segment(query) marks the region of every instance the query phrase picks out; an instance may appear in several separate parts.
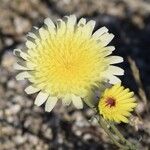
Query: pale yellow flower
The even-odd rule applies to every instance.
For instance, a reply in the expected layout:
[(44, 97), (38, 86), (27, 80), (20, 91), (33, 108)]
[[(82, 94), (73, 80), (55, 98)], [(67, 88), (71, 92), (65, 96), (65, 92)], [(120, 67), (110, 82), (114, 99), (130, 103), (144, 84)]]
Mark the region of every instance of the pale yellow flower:
[(128, 87), (126, 90), (120, 83), (113, 86), (109, 89), (107, 89), (105, 90), (103, 95), (100, 99), (98, 107), (100, 113), (104, 118), (105, 119), (109, 119), (107, 120), (118, 122), (118, 123), (123, 122), (128, 123), (128, 118), (131, 114), (130, 112), (135, 108), (137, 104), (134, 97), (133, 98), (134, 93), (129, 91)]
[(107, 28), (103, 27), (99, 29), (93, 33), (93, 31), (95, 24), (93, 20), (86, 22), (87, 19), (81, 18), (77, 24), (77, 19), (74, 15), (63, 17), (63, 20), (59, 19), (57, 20), (56, 25), (48, 18), (44, 20), (44, 26), (38, 29), (36, 27), (34, 32), (28, 34), (28, 38), (26, 44), (26, 50), (15, 49), (14, 54), (21, 58), (18, 63), (15, 68), (23, 71), (15, 77), (19, 80), (22, 80), (26, 78), (30, 81), (31, 85), (25, 89), (26, 93), (31, 94), (39, 92), (34, 103), (39, 106), (46, 102), (45, 107), (45, 111), (51, 111), (55, 105), (58, 99), (62, 100), (62, 104), (69, 105), (72, 101), (76, 108), (82, 108), (83, 104), (82, 100), (86, 101), (86, 97), (91, 90), (93, 86), (96, 86), (103, 81), (108, 81), (112, 83), (120, 82), (119, 78), (114, 75), (123, 75), (124, 71), (120, 68), (112, 65), (123, 61), (122, 57), (118, 56), (109, 56), (115, 48), (112, 46), (107, 46), (109, 42), (113, 39), (114, 35), (109, 33)]

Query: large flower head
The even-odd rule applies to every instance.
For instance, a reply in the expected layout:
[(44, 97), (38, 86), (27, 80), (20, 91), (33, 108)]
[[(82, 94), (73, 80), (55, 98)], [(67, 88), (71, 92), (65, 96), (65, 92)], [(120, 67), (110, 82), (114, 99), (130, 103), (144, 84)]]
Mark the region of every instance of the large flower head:
[(103, 95), (99, 102), (98, 108), (101, 115), (102, 114), (104, 118), (105, 119), (109, 119), (107, 120), (114, 121), (120, 123), (121, 121), (127, 123), (128, 121), (127, 116), (128, 118), (131, 114), (130, 112), (136, 107), (137, 103), (135, 102), (135, 98), (133, 97), (134, 93), (129, 91), (128, 87), (126, 90), (120, 83), (113, 86), (109, 89), (107, 89), (105, 90)]
[(112, 46), (107, 46), (109, 42), (114, 38), (113, 34), (108, 33), (108, 29), (104, 26), (93, 33), (93, 31), (95, 24), (93, 20), (86, 22), (87, 19), (81, 18), (77, 24), (77, 18), (73, 15), (67, 16), (62, 19), (58, 19), (55, 25), (49, 18), (45, 19), (43, 27), (39, 28), (34, 28), (33, 32), (28, 34), (26, 45), (26, 50), (22, 50), (16, 49), (14, 52), (17, 56), (21, 58), (15, 68), (23, 71), (17, 75), (17, 79), (20, 80), (27, 78), (30, 81), (31, 85), (24, 90), (29, 94), (39, 92), (36, 98), (35, 103), (39, 106), (46, 101), (45, 109), (49, 111), (53, 108), (59, 98), (62, 100), (63, 104), (69, 105), (72, 101), (74, 105), (78, 108), (82, 108), (83, 106), (82, 99), (86, 100), (86, 97), (93, 87), (104, 81), (108, 81), (111, 83), (121, 82), (115, 75), (123, 75), (123, 71), (120, 67), (112, 66), (112, 64), (119, 63), (123, 61), (122, 57), (116, 56), (109, 56), (115, 48)]

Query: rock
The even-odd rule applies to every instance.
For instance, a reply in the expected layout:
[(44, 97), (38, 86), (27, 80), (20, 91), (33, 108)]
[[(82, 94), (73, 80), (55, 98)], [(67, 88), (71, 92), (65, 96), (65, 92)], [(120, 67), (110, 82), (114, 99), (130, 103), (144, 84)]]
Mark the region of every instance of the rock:
[(6, 52), (3, 56), (1, 66), (5, 68), (7, 70), (11, 72), (14, 72), (14, 70), (13, 66), (16, 61), (16, 57), (14, 56), (12, 52)]
[(16, 17), (14, 21), (15, 29), (17, 34), (21, 34), (26, 33), (30, 30), (31, 26), (30, 22), (28, 22), (30, 21), (21, 17)]
[[(17, 135), (13, 137), (14, 142), (18, 145), (20, 145), (26, 142), (26, 140), (27, 140), (25, 136), (19, 135)], [(32, 141), (33, 141), (33, 140), (32, 139)]]

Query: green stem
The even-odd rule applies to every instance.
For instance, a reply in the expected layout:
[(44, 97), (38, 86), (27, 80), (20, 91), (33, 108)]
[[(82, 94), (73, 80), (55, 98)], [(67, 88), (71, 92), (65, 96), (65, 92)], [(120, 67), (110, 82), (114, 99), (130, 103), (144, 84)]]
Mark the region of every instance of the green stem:
[[(136, 150), (136, 149), (135, 145), (131, 143), (127, 140), (126, 140), (119, 130), (116, 128), (114, 124), (107, 121), (103, 119), (104, 118), (100, 115), (97, 116), (99, 116), (97, 119), (96, 115), (95, 117), (98, 121), (98, 122), (101, 126), (111, 139), (114, 143), (114, 144), (120, 148), (122, 150)], [(122, 143), (122, 144), (115, 139), (117, 138), (115, 138), (113, 133), (109, 130), (107, 126), (109, 125), (110, 127), (113, 131), (118, 137), (121, 141)], [(95, 115), (97, 114), (97, 110), (94, 108), (91, 109), (95, 112)], [(126, 145), (121, 145), (124, 144)]]
[(122, 142), (123, 143), (127, 145), (128, 145), (129, 148), (133, 150), (135, 150), (136, 149), (134, 145), (124, 138), (124, 137), (120, 132), (115, 126), (112, 122), (111, 124), (109, 123), (110, 126), (114, 132), (120, 139)]
[(99, 116), (99, 120), (96, 116), (96, 118), (98, 121), (98, 122), (101, 126), (111, 139), (114, 143), (114, 144), (120, 148), (120, 149), (124, 150), (128, 150), (128, 147), (122, 145), (117, 141), (113, 135), (109, 130), (107, 127), (108, 124), (107, 124), (101, 116)]

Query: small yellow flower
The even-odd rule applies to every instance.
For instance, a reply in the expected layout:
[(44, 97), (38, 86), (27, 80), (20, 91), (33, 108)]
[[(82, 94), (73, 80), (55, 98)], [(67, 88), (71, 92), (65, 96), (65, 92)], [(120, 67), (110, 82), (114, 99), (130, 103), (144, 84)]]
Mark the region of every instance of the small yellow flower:
[(115, 48), (112, 46), (107, 46), (114, 36), (113, 34), (108, 33), (108, 29), (104, 26), (93, 33), (93, 30), (96, 22), (92, 20), (87, 22), (84, 18), (81, 18), (77, 24), (77, 18), (73, 15), (70, 16), (66, 16), (63, 20), (58, 19), (56, 25), (48, 18), (44, 20), (44, 26), (40, 28), (34, 28), (33, 32), (28, 34), (28, 39), (26, 43), (26, 49), (22, 50), (18, 49), (14, 50), (15, 55), (16, 55), (20, 58), (18, 62), (15, 67), (18, 70), (22, 70), (22, 72), (18, 74), (16, 78), (20, 80), (27, 78), (30, 81), (31, 85), (25, 89), (27, 94), (31, 94), (39, 92), (34, 103), (39, 106), (46, 102), (45, 107), (45, 111), (51, 111), (55, 105), (58, 100), (62, 100), (62, 104), (69, 105), (72, 101), (76, 108), (82, 108), (83, 104), (82, 100), (86, 100), (87, 95), (91, 90), (93, 86), (98, 86), (100, 82), (107, 81), (113, 83), (120, 82), (119, 78), (115, 75), (123, 75), (124, 73), (123, 69), (112, 65), (123, 61), (122, 57), (118, 56), (109, 56)]
[(98, 107), (100, 114), (102, 114), (104, 118), (104, 119), (108, 119), (108, 120), (117, 122), (118, 123), (123, 122), (128, 123), (128, 121), (127, 116), (128, 118), (131, 114), (129, 113), (136, 107), (137, 103), (135, 101), (134, 96), (133, 98), (134, 93), (132, 92), (130, 92), (128, 88), (126, 90), (120, 83), (113, 86), (109, 89), (107, 89), (105, 90), (103, 95), (99, 102)]

